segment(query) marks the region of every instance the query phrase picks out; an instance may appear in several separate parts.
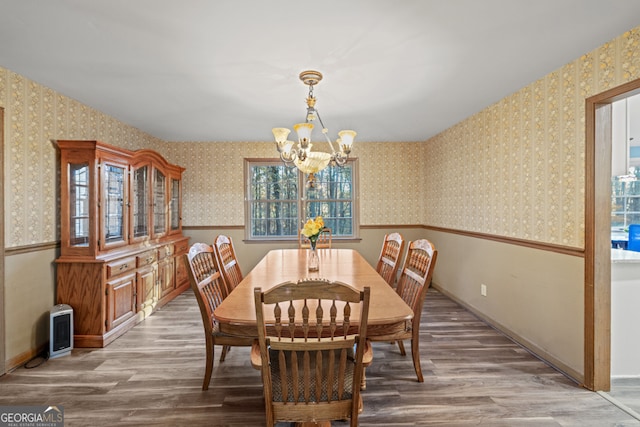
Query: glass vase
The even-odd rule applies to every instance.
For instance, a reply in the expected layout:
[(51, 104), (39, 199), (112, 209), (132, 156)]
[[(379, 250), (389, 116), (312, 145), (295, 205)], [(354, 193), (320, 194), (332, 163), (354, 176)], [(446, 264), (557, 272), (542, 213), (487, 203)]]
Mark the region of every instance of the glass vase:
[(308, 256), (308, 271), (318, 271), (319, 269), (319, 257), (316, 248), (316, 242), (311, 242), (309, 251)]

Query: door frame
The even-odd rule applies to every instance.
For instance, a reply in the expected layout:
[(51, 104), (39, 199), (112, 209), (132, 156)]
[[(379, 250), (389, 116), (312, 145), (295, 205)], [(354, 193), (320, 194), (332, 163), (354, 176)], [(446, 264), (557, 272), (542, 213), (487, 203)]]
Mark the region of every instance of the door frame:
[(640, 93), (640, 78), (588, 98), (585, 105), (586, 122), (585, 171), (585, 292), (584, 329), (584, 386), (591, 390), (609, 391), (611, 381), (611, 245), (611, 158), (612, 102)]
[(6, 361), (5, 308), (6, 301), (5, 294), (5, 260), (4, 215), (4, 152), (4, 108), (0, 106), (0, 376), (6, 373)]

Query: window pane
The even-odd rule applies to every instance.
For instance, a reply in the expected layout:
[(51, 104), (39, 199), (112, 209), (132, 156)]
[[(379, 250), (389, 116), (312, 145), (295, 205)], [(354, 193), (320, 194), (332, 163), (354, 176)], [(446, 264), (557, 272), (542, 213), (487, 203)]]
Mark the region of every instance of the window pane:
[(122, 167), (106, 164), (105, 167), (105, 192), (104, 215), (105, 243), (109, 243), (124, 240), (125, 236), (124, 223), (124, 210), (125, 178), (126, 170)]
[(165, 211), (166, 201), (166, 176), (159, 170), (154, 168), (153, 202), (153, 216), (154, 222), (153, 229), (154, 233), (159, 234), (166, 232), (166, 228), (167, 212)]
[(306, 188), (306, 194), (307, 202), (305, 208), (308, 217), (322, 216), (324, 218), (325, 226), (331, 228), (333, 236), (354, 236), (353, 197), (352, 185), (353, 181), (353, 166), (348, 163), (342, 167), (331, 166), (316, 174), (316, 180), (314, 188)]
[(342, 167), (335, 166), (329, 167), (315, 175), (316, 179), (315, 188), (307, 190), (307, 197), (309, 200), (338, 199), (351, 199), (352, 168), (349, 164)]
[(133, 200), (132, 205), (133, 212), (132, 216), (133, 220), (133, 237), (137, 238), (138, 237), (148, 236), (149, 232), (148, 227), (149, 193), (148, 189), (149, 183), (148, 168), (146, 165), (135, 170), (133, 174), (132, 195)]
[(298, 189), (298, 177), (295, 169), (290, 169), (282, 165), (253, 165), (250, 170), (251, 177), (250, 192), (250, 237), (268, 237), (297, 236), (298, 208), (297, 195)]
[(90, 227), (89, 214), (90, 199), (89, 188), (90, 180), (89, 167), (87, 163), (80, 164), (69, 164), (69, 181), (70, 195), (69, 199), (70, 221), (70, 246), (89, 246), (89, 225)]
[(635, 168), (631, 176), (617, 177), (612, 177), (612, 190), (611, 203), (612, 207), (611, 224), (612, 230), (627, 231), (629, 225), (640, 223), (640, 171), (636, 172), (639, 168)]
[(322, 216), (326, 227), (331, 228), (333, 236), (353, 236), (353, 226), (352, 201), (314, 201), (307, 204), (307, 210), (311, 219), (317, 216)]

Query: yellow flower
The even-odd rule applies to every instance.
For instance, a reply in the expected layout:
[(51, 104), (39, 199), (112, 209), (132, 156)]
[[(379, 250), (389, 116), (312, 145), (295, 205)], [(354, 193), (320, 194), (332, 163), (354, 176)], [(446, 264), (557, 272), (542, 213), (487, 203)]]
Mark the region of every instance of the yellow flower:
[(316, 238), (324, 228), (324, 222), (322, 217), (319, 216), (314, 219), (307, 220), (303, 227), (302, 234), (308, 238), (315, 240), (314, 237)]
[(324, 227), (324, 222), (322, 217), (320, 216), (319, 216), (315, 218), (314, 221), (316, 225), (319, 229), (323, 229)]

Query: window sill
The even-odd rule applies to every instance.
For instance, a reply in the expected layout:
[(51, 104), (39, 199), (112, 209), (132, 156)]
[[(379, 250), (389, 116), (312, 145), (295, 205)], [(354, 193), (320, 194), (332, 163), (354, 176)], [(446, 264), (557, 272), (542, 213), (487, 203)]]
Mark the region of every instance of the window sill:
[[(274, 238), (272, 239), (243, 239), (243, 243), (248, 244), (293, 244), (298, 245), (298, 239), (280, 239)], [(332, 237), (332, 243), (359, 243), (363, 240), (359, 237), (350, 237), (344, 238), (336, 237)]]

